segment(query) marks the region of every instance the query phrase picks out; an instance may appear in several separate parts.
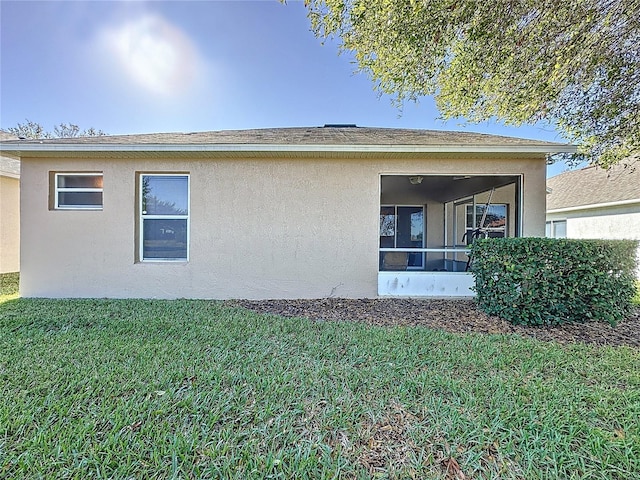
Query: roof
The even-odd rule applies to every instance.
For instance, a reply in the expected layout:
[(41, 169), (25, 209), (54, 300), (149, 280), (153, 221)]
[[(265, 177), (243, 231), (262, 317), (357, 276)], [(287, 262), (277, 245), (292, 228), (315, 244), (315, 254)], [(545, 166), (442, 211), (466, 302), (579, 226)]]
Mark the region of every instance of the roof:
[(608, 204), (640, 202), (640, 157), (634, 157), (608, 170), (595, 166), (591, 166), (578, 170), (568, 171), (547, 180), (547, 186), (551, 191), (547, 196), (547, 212), (591, 206), (604, 206)]
[[(20, 174), (20, 164), (19, 160), (13, 158), (9, 158), (4, 156), (0, 156), (0, 176), (3, 176), (15, 178), (19, 178)], [(17, 137), (9, 133), (0, 130), (0, 141), (9, 140), (17, 140)]]
[(359, 127), (347, 125), (332, 126), (211, 131), (207, 132), (141, 134), (33, 140), (27, 139), (16, 142), (0, 142), (0, 150), (20, 157), (25, 152), (116, 152), (229, 152), (233, 151), (256, 152), (364, 152), (368, 151), (383, 152), (518, 152), (537, 153), (574, 152), (575, 148), (567, 144), (467, 132)]

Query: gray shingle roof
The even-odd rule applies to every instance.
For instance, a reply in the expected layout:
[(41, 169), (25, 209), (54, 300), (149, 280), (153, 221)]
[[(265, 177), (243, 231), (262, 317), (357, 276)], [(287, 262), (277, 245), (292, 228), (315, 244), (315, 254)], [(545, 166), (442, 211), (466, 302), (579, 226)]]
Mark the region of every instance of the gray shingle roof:
[(14, 135), (10, 133), (3, 130), (0, 130), (0, 141), (11, 140), (16, 140), (19, 138)]
[[(12, 158), (8, 158), (4, 156), (0, 156), (0, 175), (5, 176), (15, 177), (19, 177), (20, 173), (20, 161)], [(17, 137), (7, 132), (0, 130), (0, 141), (6, 141), (17, 140)]]
[(23, 145), (35, 144), (54, 145), (74, 144), (79, 145), (245, 145), (373, 145), (381, 146), (386, 145), (453, 146), (458, 145), (469, 146), (473, 145), (484, 146), (524, 146), (551, 147), (566, 146), (566, 144), (468, 132), (383, 128), (353, 127), (305, 127), (215, 131), (186, 133), (166, 133), (88, 137), (36, 140), (20, 140)]
[(547, 211), (553, 210), (615, 202), (634, 200), (640, 200), (640, 158), (636, 157), (613, 167), (608, 171), (595, 166), (591, 166), (578, 170), (569, 171), (548, 179), (546, 186), (552, 190), (547, 196)]

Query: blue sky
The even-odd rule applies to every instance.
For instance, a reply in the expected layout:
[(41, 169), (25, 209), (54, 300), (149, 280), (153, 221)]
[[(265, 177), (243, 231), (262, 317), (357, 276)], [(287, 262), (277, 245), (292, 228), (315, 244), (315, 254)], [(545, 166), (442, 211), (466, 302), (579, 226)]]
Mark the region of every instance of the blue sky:
[[(509, 128), (496, 123), (466, 125), (460, 120), (442, 122), (431, 98), (423, 98), (417, 104), (407, 103), (401, 111), (392, 104), (390, 97), (378, 95), (367, 75), (354, 73), (353, 59), (347, 54), (338, 55), (337, 41), (322, 42), (314, 37), (302, 2), (290, 0), (286, 6), (275, 0), (247, 1), (0, 1), (0, 128), (6, 129), (28, 119), (39, 123), (49, 130), (61, 122), (78, 124), (81, 128), (93, 127), (114, 134), (323, 125), (327, 123), (350, 123), (362, 126), (463, 130), (553, 141), (564, 141), (551, 127), (543, 125)], [(554, 165), (548, 173), (555, 174), (565, 169), (565, 165)]]

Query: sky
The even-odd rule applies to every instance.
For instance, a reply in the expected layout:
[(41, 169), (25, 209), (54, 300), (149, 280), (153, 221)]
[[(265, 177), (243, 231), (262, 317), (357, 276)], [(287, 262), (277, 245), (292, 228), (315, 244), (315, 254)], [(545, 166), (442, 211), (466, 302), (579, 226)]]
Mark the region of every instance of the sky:
[[(31, 119), (49, 130), (61, 123), (73, 123), (84, 129), (91, 127), (113, 134), (168, 132), (354, 124), (359, 126), (469, 131), (559, 142), (565, 141), (548, 125), (509, 127), (496, 123), (465, 124), (463, 120), (442, 121), (432, 99), (428, 97), (396, 107), (389, 96), (379, 95), (367, 74), (357, 73), (352, 55), (339, 52), (338, 40), (321, 41), (314, 36), (302, 1), (289, 0), (285, 6), (276, 0), (242, 1), (22, 1), (0, 0), (0, 128), (6, 129)], [(549, 176), (567, 169), (563, 163), (548, 168)]]

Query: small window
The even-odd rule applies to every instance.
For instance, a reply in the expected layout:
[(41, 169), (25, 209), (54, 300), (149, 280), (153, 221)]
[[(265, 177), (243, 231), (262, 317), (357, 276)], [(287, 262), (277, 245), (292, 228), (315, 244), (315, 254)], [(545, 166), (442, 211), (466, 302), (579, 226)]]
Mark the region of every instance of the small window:
[(89, 209), (98, 210), (103, 208), (103, 177), (102, 173), (55, 173), (55, 209)]
[(546, 221), (546, 237), (553, 238), (567, 238), (566, 225), (566, 220), (555, 220), (553, 221)]
[(145, 261), (188, 261), (189, 213), (189, 176), (174, 174), (141, 174), (140, 179), (140, 260)]

